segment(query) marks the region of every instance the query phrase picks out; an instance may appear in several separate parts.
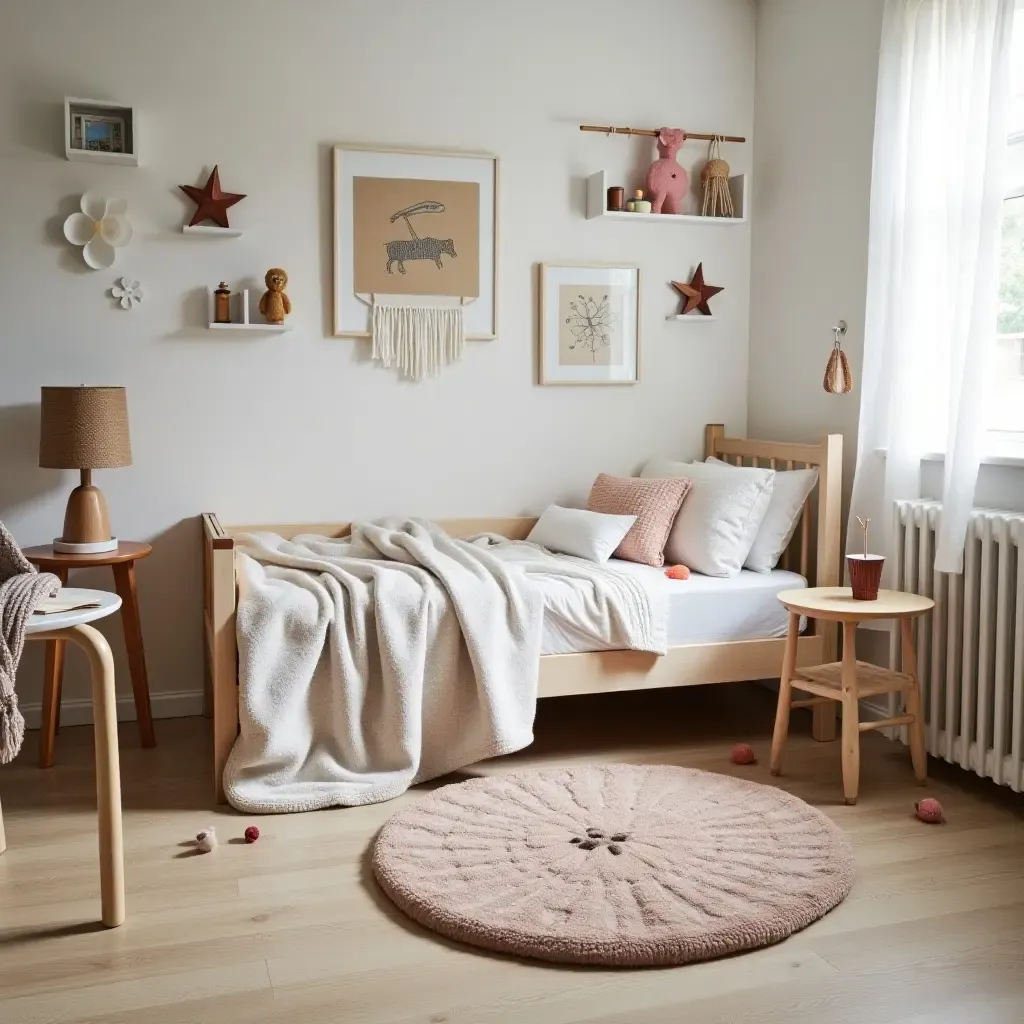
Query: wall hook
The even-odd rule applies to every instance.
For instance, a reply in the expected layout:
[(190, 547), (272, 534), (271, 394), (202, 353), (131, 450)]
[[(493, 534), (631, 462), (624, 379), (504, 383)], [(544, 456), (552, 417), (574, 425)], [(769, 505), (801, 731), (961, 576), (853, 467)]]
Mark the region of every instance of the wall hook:
[(823, 381), (824, 390), (830, 394), (844, 394), (850, 392), (853, 387), (853, 381), (852, 374), (846, 354), (842, 351), (841, 340), (846, 334), (848, 327), (846, 321), (841, 319), (832, 329), (834, 337), (834, 346), (827, 363)]

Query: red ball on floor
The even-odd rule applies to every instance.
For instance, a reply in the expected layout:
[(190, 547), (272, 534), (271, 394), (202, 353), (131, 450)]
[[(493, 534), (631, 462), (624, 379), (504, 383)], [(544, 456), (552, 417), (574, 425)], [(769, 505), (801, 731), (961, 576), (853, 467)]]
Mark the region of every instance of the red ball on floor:
[(915, 803), (915, 808), (916, 816), (922, 821), (929, 824), (944, 823), (945, 819), (942, 807), (938, 800), (934, 798), (925, 798)]
[(245, 829), (244, 836), (246, 843), (254, 843), (259, 837), (260, 833), (258, 827), (254, 826), (250, 826)]
[(731, 762), (737, 765), (748, 765), (757, 763), (757, 758), (751, 746), (745, 743), (738, 743), (733, 746), (731, 753)]

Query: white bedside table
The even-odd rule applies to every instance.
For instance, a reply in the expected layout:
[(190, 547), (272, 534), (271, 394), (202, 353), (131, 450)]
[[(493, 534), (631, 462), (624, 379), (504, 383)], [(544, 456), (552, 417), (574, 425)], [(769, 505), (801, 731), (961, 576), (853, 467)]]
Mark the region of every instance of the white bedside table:
[[(108, 927), (118, 927), (125, 919), (124, 872), (118, 742), (113, 661), (107, 640), (88, 623), (112, 614), (120, 608), (121, 598), (108, 592), (63, 587), (57, 599), (96, 602), (94, 607), (42, 615), (34, 613), (26, 627), (26, 639), (71, 641), (83, 649), (90, 662), (95, 743), (101, 889), (101, 920)], [(5, 848), (2, 815), (0, 811), (0, 854)]]

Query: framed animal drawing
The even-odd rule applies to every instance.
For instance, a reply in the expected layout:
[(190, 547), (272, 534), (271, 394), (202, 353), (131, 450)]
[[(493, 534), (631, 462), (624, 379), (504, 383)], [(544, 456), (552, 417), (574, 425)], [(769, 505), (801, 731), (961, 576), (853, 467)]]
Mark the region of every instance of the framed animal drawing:
[(334, 147), (334, 335), (369, 337), (373, 305), (399, 299), (411, 300), (419, 307), (462, 305), (466, 339), (493, 339), (497, 329), (497, 204), (498, 162), (496, 156), (477, 153), (391, 149), (341, 144)]

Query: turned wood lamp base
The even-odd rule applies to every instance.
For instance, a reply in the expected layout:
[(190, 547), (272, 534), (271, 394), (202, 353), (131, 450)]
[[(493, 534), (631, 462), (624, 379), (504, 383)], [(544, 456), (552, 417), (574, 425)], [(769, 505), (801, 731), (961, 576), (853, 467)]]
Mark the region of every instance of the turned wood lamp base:
[(101, 490), (91, 484), (92, 469), (81, 469), (81, 484), (70, 493), (67, 505), (62, 536), (53, 540), (53, 547), (56, 552), (67, 554), (93, 554), (116, 550), (118, 546), (117, 538), (111, 536), (107, 503)]

